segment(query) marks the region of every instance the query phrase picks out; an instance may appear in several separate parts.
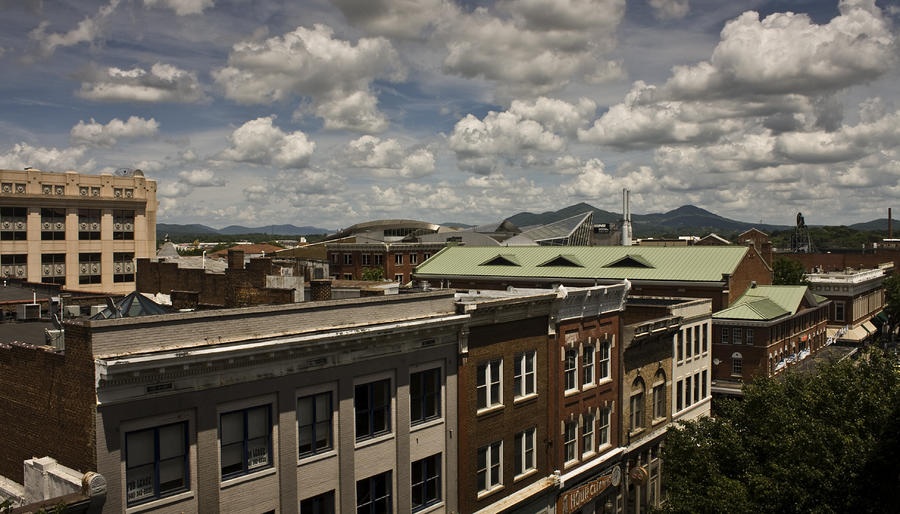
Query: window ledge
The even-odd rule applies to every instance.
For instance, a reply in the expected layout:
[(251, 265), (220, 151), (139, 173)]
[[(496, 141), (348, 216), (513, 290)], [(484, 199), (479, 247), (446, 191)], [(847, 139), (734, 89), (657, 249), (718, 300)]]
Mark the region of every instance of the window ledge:
[(538, 472), (537, 468), (534, 468), (527, 470), (523, 473), (515, 476), (514, 478), (514, 482), (518, 482), (536, 474)]
[(574, 389), (568, 389), (564, 391), (564, 397), (570, 397), (578, 394), (582, 391), (581, 390), (576, 388)]
[(502, 404), (492, 405), (492, 406), (479, 409), (476, 411), (476, 415), (479, 416), (488, 415), (493, 413), (502, 411), (506, 405)]
[(444, 417), (439, 417), (437, 418), (431, 419), (413, 424), (411, 424), (410, 428), (410, 432), (414, 432), (419, 430), (423, 430), (429, 428), (433, 426), (439, 425), (444, 423)]
[(306, 454), (298, 458), (298, 465), (303, 465), (322, 460), (325, 460), (337, 456), (337, 450), (333, 448), (332, 449), (312, 454)]
[(167, 505), (194, 498), (194, 493), (191, 489), (183, 492), (130, 507), (125, 508), (126, 514), (129, 514), (155, 510)]
[(587, 391), (595, 388), (599, 385), (595, 382), (591, 382), (589, 383), (583, 384), (581, 388), (582, 391)]
[(355, 448), (360, 448), (377, 444), (394, 438), (394, 432), (388, 432), (390, 433), (382, 434), (360, 440), (355, 440)]
[(495, 493), (504, 489), (504, 487), (501, 483), (489, 489), (478, 492), (477, 496), (477, 500), (480, 500), (491, 495), (495, 494)]
[(531, 393), (525, 396), (521, 396), (514, 398), (514, 405), (522, 404), (529, 402), (538, 398), (538, 393)]
[(252, 481), (266, 476), (275, 475), (277, 471), (276, 467), (270, 466), (269, 468), (244, 475), (226, 479), (221, 481), (220, 485), (223, 490), (243, 483)]
[(411, 511), (417, 514), (425, 514), (436, 511), (440, 508), (444, 506), (443, 501), (439, 501), (431, 505), (424, 507)]
[(569, 460), (564, 462), (564, 469), (566, 469), (578, 464), (581, 462), (579, 459), (572, 459), (574, 460)]

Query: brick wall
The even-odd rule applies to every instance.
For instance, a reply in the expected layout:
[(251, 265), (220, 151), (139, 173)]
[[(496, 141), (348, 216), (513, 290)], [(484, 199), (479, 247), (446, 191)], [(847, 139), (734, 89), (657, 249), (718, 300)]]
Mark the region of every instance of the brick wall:
[(94, 434), (94, 369), (89, 344), (85, 339), (82, 327), (66, 324), (66, 353), (56, 353), (46, 348), (17, 343), (0, 345), (0, 425), (3, 429), (3, 435), (0, 439), (0, 474), (13, 478), (20, 477), (24, 460), (39, 456), (51, 456), (64, 465), (82, 472), (96, 469)]

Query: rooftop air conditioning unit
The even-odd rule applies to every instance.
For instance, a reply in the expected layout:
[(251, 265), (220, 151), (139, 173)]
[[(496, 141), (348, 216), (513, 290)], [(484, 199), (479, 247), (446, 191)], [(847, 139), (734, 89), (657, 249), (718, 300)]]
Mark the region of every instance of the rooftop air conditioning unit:
[(17, 319), (21, 321), (22, 320), (35, 320), (40, 319), (41, 315), (41, 311), (40, 304), (34, 303), (32, 304), (19, 304), (17, 307)]
[(90, 316), (92, 317), (106, 309), (107, 305), (92, 305), (90, 308)]

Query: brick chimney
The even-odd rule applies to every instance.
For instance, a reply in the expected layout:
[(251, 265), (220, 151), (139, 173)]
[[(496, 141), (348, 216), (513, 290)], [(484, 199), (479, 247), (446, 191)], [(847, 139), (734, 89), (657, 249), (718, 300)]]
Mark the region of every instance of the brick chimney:
[(227, 261), (228, 269), (244, 269), (244, 250), (230, 249), (228, 251)]
[(310, 281), (310, 301), (319, 301), (330, 300), (332, 297), (332, 283), (331, 279), (315, 279)]

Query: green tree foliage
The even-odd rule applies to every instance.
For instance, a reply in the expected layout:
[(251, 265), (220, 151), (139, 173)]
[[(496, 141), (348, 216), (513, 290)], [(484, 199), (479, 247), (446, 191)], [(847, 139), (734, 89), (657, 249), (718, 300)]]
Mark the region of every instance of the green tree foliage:
[(362, 280), (367, 281), (384, 281), (384, 273), (383, 269), (379, 268), (363, 268), (361, 275)]
[(777, 257), (773, 263), (773, 270), (774, 274), (773, 285), (807, 285), (808, 281), (805, 276), (805, 270), (803, 266), (800, 262), (782, 257)]
[(789, 372), (777, 378), (761, 378), (746, 386), (744, 400), (724, 400), (721, 415), (682, 423), (669, 431), (664, 453), (668, 500), (663, 510), (670, 513), (877, 513), (900, 512), (900, 373), (897, 359), (873, 348), (859, 359), (825, 364), (809, 372)]
[(883, 311), (887, 317), (887, 321), (882, 328), (882, 333), (887, 341), (892, 341), (892, 336), (900, 324), (900, 277), (896, 274), (892, 274), (884, 280), (883, 285), (885, 296), (885, 305)]

